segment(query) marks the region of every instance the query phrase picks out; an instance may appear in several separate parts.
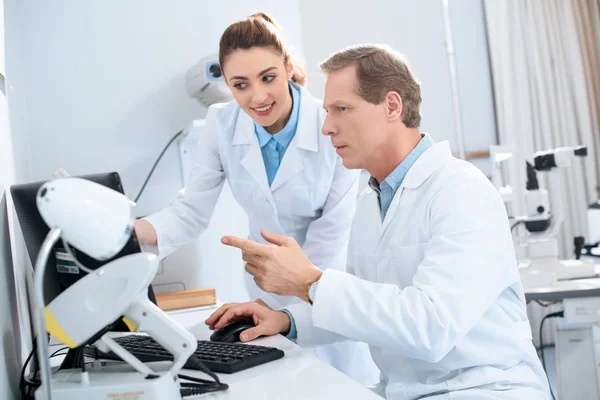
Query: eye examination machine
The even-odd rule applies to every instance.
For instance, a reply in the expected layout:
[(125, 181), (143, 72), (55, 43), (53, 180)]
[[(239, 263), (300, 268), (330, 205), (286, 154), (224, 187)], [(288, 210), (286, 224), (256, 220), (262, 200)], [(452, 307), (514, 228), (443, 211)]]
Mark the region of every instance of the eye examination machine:
[[(147, 289), (157, 271), (158, 261), (154, 254), (138, 253), (117, 259), (95, 270), (86, 270), (85, 266), (76, 261), (79, 268), (89, 273), (67, 289), (46, 306), (44, 304), (43, 281), (48, 258), (55, 243), (60, 239), (70, 253), (72, 246), (99, 260), (106, 260), (118, 253), (128, 240), (133, 228), (132, 203), (122, 194), (87, 180), (76, 178), (65, 178), (47, 182), (38, 190), (37, 201), (40, 214), (50, 229), (36, 260), (34, 283), (33, 314), (41, 376), (41, 385), (36, 392), (36, 399), (105, 399), (120, 393), (144, 392), (144, 399), (170, 399), (181, 398), (181, 384), (177, 374), (196, 349), (197, 343), (192, 335), (172, 320), (148, 299)], [(52, 375), (49, 364), (46, 331), (71, 348), (89, 344), (105, 352), (111, 351), (119, 356), (130, 368), (118, 367), (114, 369), (98, 364), (81, 371), (70, 369), (57, 371)], [(173, 355), (173, 362), (168, 370), (154, 371), (147, 365), (141, 362), (107, 335), (106, 327), (121, 316), (132, 331), (145, 331)]]

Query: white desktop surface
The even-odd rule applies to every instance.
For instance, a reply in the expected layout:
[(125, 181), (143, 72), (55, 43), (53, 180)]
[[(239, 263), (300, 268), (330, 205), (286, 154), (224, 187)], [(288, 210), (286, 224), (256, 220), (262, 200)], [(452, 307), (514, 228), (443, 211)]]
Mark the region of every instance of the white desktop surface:
[[(311, 352), (301, 348), (291, 341), (280, 335), (256, 339), (249, 343), (279, 348), (285, 352), (285, 356), (281, 359), (232, 374), (218, 374), (221, 381), (229, 385), (229, 390), (192, 397), (189, 399), (239, 399), (250, 400), (259, 399), (270, 400), (279, 399), (283, 400), (334, 399), (363, 399), (381, 400), (381, 397), (320, 360)], [(178, 323), (187, 329), (199, 340), (208, 340), (212, 332), (203, 322), (215, 311), (216, 307), (205, 307), (196, 310), (168, 312), (170, 316)], [(185, 369), (183, 374), (207, 379), (206, 375), (198, 371)], [(168, 367), (168, 363), (148, 363), (149, 367), (159, 371), (161, 364)], [(60, 360), (53, 360), (55, 364)]]
[(548, 293), (562, 291), (578, 291), (595, 289), (600, 288), (600, 278), (581, 278), (583, 279), (564, 280), (558, 281), (555, 285), (551, 286), (541, 287), (530, 287), (524, 289), (525, 293)]
[[(314, 354), (301, 348), (281, 335), (269, 337), (262, 337), (250, 343), (279, 348), (285, 352), (285, 356), (281, 359), (269, 363), (232, 374), (218, 374), (219, 378), (230, 386), (228, 390), (203, 396), (208, 399), (345, 399), (382, 399), (380, 397), (335, 369), (316, 358)], [(183, 313), (174, 313), (170, 314), (173, 319), (188, 330), (199, 340), (208, 339), (212, 333), (205, 324), (205, 319), (216, 309), (209, 309)], [(185, 370), (186, 374), (203, 376), (195, 371)]]
[(524, 288), (525, 295), (546, 294), (556, 294), (556, 298), (551, 299), (554, 301), (559, 301), (563, 299), (565, 293), (570, 297), (581, 297), (598, 296), (598, 291), (600, 291), (600, 263), (595, 266), (596, 277), (567, 280), (562, 280), (557, 282), (551, 286), (527, 287)]

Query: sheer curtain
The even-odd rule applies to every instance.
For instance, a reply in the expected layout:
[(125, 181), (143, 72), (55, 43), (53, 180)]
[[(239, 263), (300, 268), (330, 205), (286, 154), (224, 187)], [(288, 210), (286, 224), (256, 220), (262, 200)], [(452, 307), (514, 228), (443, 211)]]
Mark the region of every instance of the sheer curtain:
[[(491, 59), (500, 144), (511, 146), (515, 153), (514, 162), (507, 167), (507, 179), (516, 191), (515, 201), (510, 207), (513, 215), (524, 214), (523, 195), (525, 188), (525, 160), (536, 151), (563, 146), (588, 145), (588, 157), (578, 160), (570, 168), (559, 171), (561, 190), (542, 179), (541, 184), (549, 188), (551, 205), (557, 203), (557, 196), (561, 196), (565, 219), (558, 239), (561, 257), (570, 258), (573, 253), (573, 237), (579, 235), (587, 236), (586, 209), (591, 202), (598, 199), (600, 140), (599, 118), (600, 110), (600, 79), (599, 38), (600, 12), (597, 0), (484, 0)], [(529, 309), (535, 336), (541, 310)]]

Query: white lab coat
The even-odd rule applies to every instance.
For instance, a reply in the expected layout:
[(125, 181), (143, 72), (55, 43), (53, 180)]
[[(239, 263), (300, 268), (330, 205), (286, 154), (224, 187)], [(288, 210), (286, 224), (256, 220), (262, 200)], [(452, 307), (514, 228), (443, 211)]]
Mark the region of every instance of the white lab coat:
[[(330, 138), (320, 134), (325, 115), (320, 101), (314, 99), (305, 88), (295, 85), (302, 92), (297, 130), (287, 149), (271, 187), (269, 186), (261, 150), (255, 133), (253, 121), (235, 102), (211, 106), (206, 117), (206, 135), (200, 138), (185, 195), (167, 208), (146, 218), (156, 229), (159, 257), (163, 258), (194, 239), (206, 229), (225, 180), (229, 182), (233, 196), (246, 212), (249, 220), (249, 239), (265, 243), (259, 231), (263, 229), (295, 238), (314, 264), (322, 268), (345, 269), (347, 245), (357, 194), (358, 172), (347, 170), (331, 144)], [(316, 350), (318, 356), (362, 383), (367, 384), (377, 380), (378, 371), (372, 362), (365, 344), (346, 345), (336, 345), (338, 350), (320, 348)], [(232, 269), (232, 273), (243, 273), (249, 294), (253, 299), (260, 298), (275, 309), (300, 301), (294, 297), (282, 297), (262, 291), (240, 265), (223, 267)], [(354, 363), (349, 358), (354, 350), (360, 354)]]
[(549, 399), (547, 381), (533, 345), (506, 211), (498, 193), (482, 173), (470, 164), (452, 157), (448, 143), (443, 141), (426, 150), (412, 166), (398, 190), (382, 224), (376, 193), (368, 187), (360, 196), (349, 242), (348, 271), (326, 270), (320, 280), (313, 307), (299, 304), (290, 306), (298, 332), (298, 344), (307, 346), (350, 338), (368, 343), (374, 360), (381, 370), (380, 393), (390, 399), (446, 398), (469, 399)]

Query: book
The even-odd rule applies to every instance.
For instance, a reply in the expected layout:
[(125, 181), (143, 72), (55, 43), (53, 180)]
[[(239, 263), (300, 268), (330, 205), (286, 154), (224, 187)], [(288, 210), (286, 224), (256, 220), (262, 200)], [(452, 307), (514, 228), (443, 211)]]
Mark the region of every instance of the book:
[(198, 307), (203, 306), (216, 304), (216, 294), (214, 288), (202, 288), (200, 289), (195, 289), (173, 292), (163, 293), (159, 293), (155, 295), (158, 307), (164, 311)]

